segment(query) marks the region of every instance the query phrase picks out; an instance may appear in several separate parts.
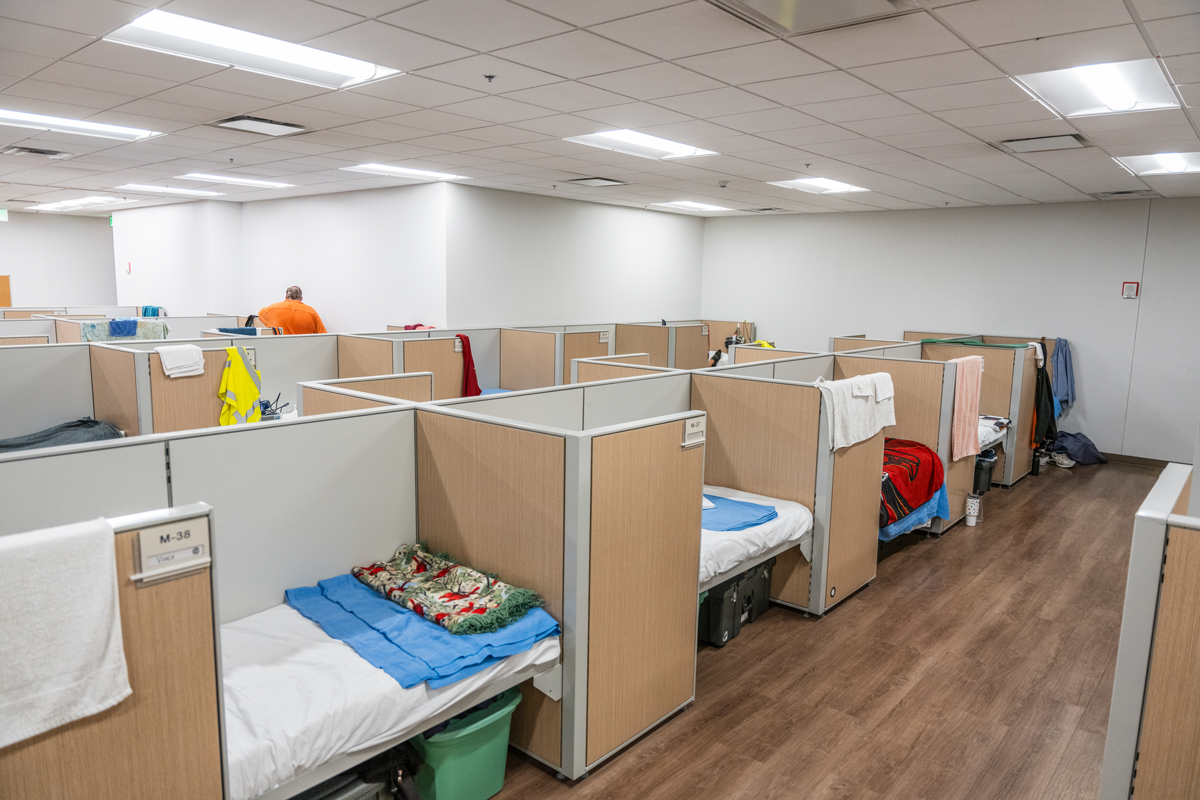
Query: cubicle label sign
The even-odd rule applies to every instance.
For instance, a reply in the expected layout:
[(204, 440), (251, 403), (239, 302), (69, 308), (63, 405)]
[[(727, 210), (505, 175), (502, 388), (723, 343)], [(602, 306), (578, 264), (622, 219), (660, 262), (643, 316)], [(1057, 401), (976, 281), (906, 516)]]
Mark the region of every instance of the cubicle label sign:
[(684, 421), (684, 433), (682, 446), (686, 448), (704, 443), (706, 431), (706, 416), (688, 419)]
[(609, 331), (600, 331), (599, 334), (599, 343), (608, 343), (610, 340), (610, 335)]
[(701, 324), (701, 330), (702, 336), (709, 336), (709, 324)]
[(453, 337), (453, 352), (458, 353), (462, 352), (462, 340), (457, 337)]
[(208, 517), (202, 516), (146, 528), (139, 531), (140, 573), (156, 573), (171, 568), (183, 568), (190, 561), (203, 561), (211, 557)]

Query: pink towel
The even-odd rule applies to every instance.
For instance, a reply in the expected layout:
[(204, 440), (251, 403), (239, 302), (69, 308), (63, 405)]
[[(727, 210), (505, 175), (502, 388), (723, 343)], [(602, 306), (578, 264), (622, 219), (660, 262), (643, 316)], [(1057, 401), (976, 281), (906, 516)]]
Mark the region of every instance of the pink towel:
[(965, 457), (980, 454), (978, 429), (979, 419), (979, 407), (984, 360), (981, 356), (973, 355), (948, 361), (957, 365), (956, 375), (955, 396), (952, 421), (952, 460), (957, 461)]

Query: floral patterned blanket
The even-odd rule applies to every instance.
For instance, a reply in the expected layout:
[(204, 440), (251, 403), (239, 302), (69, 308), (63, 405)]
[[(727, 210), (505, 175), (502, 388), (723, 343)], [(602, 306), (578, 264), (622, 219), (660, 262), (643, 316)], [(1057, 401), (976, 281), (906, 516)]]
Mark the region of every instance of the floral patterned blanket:
[(456, 634), (474, 634), (494, 632), (520, 619), (531, 609), (544, 606), (544, 601), (533, 591), (512, 586), (453, 561), (446, 554), (434, 555), (418, 543), (402, 545), (388, 562), (377, 562), (367, 567), (355, 567), (350, 571), (360, 581), (385, 597)]

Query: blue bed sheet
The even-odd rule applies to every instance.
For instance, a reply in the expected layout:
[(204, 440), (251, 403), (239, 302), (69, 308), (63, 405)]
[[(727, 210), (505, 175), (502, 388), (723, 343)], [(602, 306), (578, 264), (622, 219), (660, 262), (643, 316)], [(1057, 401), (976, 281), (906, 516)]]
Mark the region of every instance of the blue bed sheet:
[(493, 395), (498, 394), (509, 393), (513, 390), (501, 389), (497, 388), (495, 389), (484, 389), (481, 391), (481, 395)]
[(936, 517), (949, 519), (948, 493), (945, 483), (929, 501), (913, 510), (910, 514), (879, 530), (879, 540), (888, 541), (909, 532), (923, 525)]
[(471, 635), (457, 635), (378, 594), (349, 573), (319, 582), (318, 586), (292, 589), (285, 593), (287, 603), (303, 615), (321, 625), (327, 634), (345, 642), (372, 665), (386, 672), (406, 689), (427, 681), (432, 689), (444, 686), (473, 674), (508, 656), (531, 649), (539, 640), (560, 634), (558, 624), (542, 609), (533, 609), (520, 620), (492, 633)]
[(778, 513), (774, 507), (735, 500), (714, 495), (704, 495), (704, 497), (714, 504), (714, 508), (702, 510), (702, 529), (716, 532), (739, 531), (765, 523), (777, 517)]

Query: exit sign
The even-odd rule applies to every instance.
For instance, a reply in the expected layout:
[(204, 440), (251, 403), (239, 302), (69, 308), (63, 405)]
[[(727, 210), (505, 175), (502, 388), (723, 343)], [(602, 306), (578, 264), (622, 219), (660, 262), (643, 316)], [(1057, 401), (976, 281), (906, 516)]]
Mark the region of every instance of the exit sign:
[(0, 222), (8, 222), (8, 209), (0, 209)]

